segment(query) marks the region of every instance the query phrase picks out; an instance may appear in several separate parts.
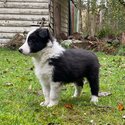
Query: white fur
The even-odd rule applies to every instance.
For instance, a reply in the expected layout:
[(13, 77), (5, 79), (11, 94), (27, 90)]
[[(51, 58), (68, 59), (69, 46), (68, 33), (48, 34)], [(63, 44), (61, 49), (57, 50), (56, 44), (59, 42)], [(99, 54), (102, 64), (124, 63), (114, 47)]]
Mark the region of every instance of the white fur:
[(45, 101), (40, 103), (41, 106), (45, 106), (50, 107), (54, 105), (58, 104), (58, 98), (61, 88), (61, 87), (60, 83), (54, 83), (52, 80), (52, 76), (53, 66), (49, 65), (47, 60), (52, 57), (57, 57), (61, 55), (59, 54), (62, 54), (65, 49), (60, 46), (56, 41), (55, 39), (52, 45), (50, 42), (49, 42), (46, 48), (42, 50), (34, 55), (33, 60), (35, 67), (35, 73), (39, 80), (41, 84), (44, 96), (45, 96)]
[(27, 41), (28, 41), (28, 38), (30, 35), (31, 34), (37, 29), (35, 29), (31, 31), (27, 34), (27, 37), (25, 43), (18, 49), (22, 49), (23, 50), (23, 54), (27, 55), (30, 54), (30, 48)]
[[(55, 58), (61, 55), (65, 50), (64, 48), (60, 46), (56, 40), (48, 42), (47, 47), (46, 47), (42, 50), (36, 53), (30, 53), (30, 49), (28, 45), (28, 37), (31, 36), (29, 35), (35, 31), (36, 30), (32, 30), (32, 31), (28, 33), (26, 40), (26, 42), (18, 49), (22, 49), (23, 50), (23, 54), (27, 55), (31, 55), (33, 59), (33, 61), (35, 68), (35, 73), (40, 82), (40, 83), (42, 87), (43, 92), (45, 99), (46, 100), (40, 103), (41, 106), (45, 106), (50, 107), (54, 105), (57, 105), (58, 103), (59, 94), (61, 89), (61, 83), (58, 82), (54, 83), (52, 79), (53, 68), (54, 68), (53, 66), (48, 64), (48, 59), (53, 57), (54, 58)], [(82, 92), (82, 87), (80, 87), (76, 85), (75, 88), (74, 97), (76, 97), (80, 96), (81, 90)], [(96, 103), (98, 102), (98, 97), (93, 95), (92, 94), (91, 102)]]
[(74, 95), (71, 97), (79, 97), (81, 93), (82, 89), (82, 87), (75, 84), (75, 88)]
[(97, 104), (98, 102), (98, 97), (94, 95), (92, 95), (91, 100), (92, 103)]

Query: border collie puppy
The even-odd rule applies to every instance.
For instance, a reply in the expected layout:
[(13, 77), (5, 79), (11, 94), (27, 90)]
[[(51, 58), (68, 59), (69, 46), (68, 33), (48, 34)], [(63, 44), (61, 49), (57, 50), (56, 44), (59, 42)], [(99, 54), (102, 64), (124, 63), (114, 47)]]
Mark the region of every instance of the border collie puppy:
[(92, 97), (91, 98), (91, 102), (96, 103), (98, 102), (99, 81), (99, 63), (97, 58), (95, 54), (92, 52), (86, 50), (80, 49), (66, 49), (66, 50), (60, 45), (59, 44), (53, 36), (52, 38), (52, 36), (47, 28), (39, 28), (37, 29), (32, 31), (28, 33), (25, 43), (19, 48), (19, 52), (25, 55), (30, 55), (33, 59), (34, 64), (35, 68), (35, 73), (39, 80), (41, 84), (43, 92), (45, 99), (45, 101), (40, 103), (41, 106), (45, 106), (50, 107), (58, 104), (58, 99), (62, 84), (69, 83), (74, 83), (75, 87), (75, 89), (73, 97), (79, 97), (83, 87), (83, 78), (86, 77), (90, 85)]

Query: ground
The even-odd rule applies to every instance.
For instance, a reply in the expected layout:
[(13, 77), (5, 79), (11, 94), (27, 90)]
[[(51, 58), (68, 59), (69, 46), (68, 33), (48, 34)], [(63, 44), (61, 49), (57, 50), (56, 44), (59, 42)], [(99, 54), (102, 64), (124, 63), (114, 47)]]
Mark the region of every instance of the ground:
[(120, 102), (121, 107), (125, 106), (125, 57), (121, 56), (106, 55), (102, 53), (96, 53), (99, 58), (101, 66), (100, 71), (100, 92), (109, 92), (112, 94), (109, 96), (99, 98), (99, 102), (97, 106), (90, 103), (90, 92), (88, 84), (85, 84), (84, 89), (82, 93), (80, 98), (76, 99), (71, 98), (74, 89), (72, 85), (68, 85), (64, 86), (62, 91), (59, 105), (51, 108), (42, 107), (39, 105), (42, 100), (43, 102), (43, 96), (40, 91), (40, 85), (37, 79), (34, 74), (32, 62), (30, 57), (24, 56), (16, 51), (12, 51), (5, 49), (0, 49), (0, 124), (3, 125), (125, 125), (125, 119), (121, 118), (125, 115), (125, 110), (121, 110), (118, 105)]

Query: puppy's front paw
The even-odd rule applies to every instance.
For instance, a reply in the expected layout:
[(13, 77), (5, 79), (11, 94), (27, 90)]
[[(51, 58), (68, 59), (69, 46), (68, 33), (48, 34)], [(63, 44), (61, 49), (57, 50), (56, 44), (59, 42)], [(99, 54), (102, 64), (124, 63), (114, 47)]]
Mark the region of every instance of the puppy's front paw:
[(93, 95), (90, 102), (91, 102), (96, 105), (98, 102), (98, 97)]
[(51, 107), (59, 104), (58, 103), (57, 101), (54, 102), (50, 102), (47, 106), (47, 107)]
[(46, 106), (50, 103), (47, 101), (43, 101), (45, 102), (41, 102), (40, 105), (41, 106)]
[(71, 98), (78, 98), (80, 96), (78, 95), (72, 95)]

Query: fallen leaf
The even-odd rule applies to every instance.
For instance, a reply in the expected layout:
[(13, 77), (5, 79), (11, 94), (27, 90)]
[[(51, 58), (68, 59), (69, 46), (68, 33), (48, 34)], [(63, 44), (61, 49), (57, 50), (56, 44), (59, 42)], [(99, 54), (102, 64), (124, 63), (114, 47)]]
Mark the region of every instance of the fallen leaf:
[(13, 86), (13, 83), (8, 82), (4, 84), (7, 86)]
[(40, 90), (37, 92), (38, 96), (44, 95), (43, 94), (42, 90)]
[(94, 121), (95, 120), (90, 120), (90, 123), (93, 123)]
[(32, 86), (31, 84), (28, 88), (28, 90), (32, 90)]
[(125, 115), (123, 115), (122, 118), (125, 119)]
[(124, 107), (122, 103), (119, 103), (118, 106), (117, 106), (119, 111), (125, 110), (124, 109)]
[(9, 69), (5, 69), (3, 72), (4, 74), (9, 72)]
[(99, 95), (99, 97), (109, 96), (113, 94), (109, 92), (100, 92)]
[(73, 109), (73, 105), (71, 104), (65, 104), (64, 107), (68, 109)]
[(35, 67), (31, 67), (26, 69), (27, 70), (31, 70), (31, 72), (34, 68)]
[(38, 91), (33, 91), (34, 94), (38, 96), (42, 96), (43, 94), (42, 90), (36, 90)]

